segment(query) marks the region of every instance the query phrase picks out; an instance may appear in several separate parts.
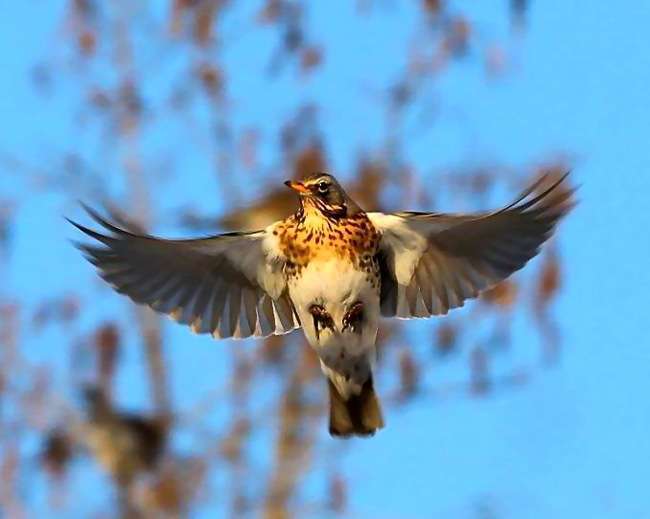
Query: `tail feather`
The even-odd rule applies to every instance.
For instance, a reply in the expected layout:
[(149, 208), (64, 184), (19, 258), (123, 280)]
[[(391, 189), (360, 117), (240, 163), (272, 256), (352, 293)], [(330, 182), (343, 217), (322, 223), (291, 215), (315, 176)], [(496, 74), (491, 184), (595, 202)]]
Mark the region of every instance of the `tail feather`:
[(330, 399), (330, 418), (329, 431), (332, 436), (346, 437), (353, 436), (373, 436), (378, 429), (383, 428), (384, 424), (380, 404), (374, 389), (371, 376), (363, 385), (359, 395), (352, 395), (347, 401), (342, 397), (331, 380), (328, 380)]

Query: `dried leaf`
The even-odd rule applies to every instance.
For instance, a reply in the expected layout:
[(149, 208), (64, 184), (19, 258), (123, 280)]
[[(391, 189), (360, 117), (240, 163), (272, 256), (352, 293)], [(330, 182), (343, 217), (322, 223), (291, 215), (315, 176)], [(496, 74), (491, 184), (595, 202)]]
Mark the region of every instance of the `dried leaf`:
[(515, 303), (518, 289), (516, 284), (511, 280), (506, 280), (499, 283), (493, 287), (485, 291), (481, 295), (481, 299), (489, 304), (496, 305), (505, 308), (510, 308)]
[(301, 53), (300, 65), (301, 69), (304, 73), (308, 73), (312, 71), (322, 63), (323, 59), (323, 53), (321, 48), (315, 46), (311, 46), (304, 49)]
[(88, 29), (81, 31), (78, 37), (78, 47), (81, 53), (87, 57), (92, 56), (95, 52), (97, 43), (96, 34)]
[(215, 16), (221, 6), (222, 0), (204, 0), (196, 5), (194, 16), (194, 30), (193, 34), (196, 41), (201, 45), (207, 45), (211, 40), (215, 22)]
[(548, 305), (558, 292), (561, 286), (560, 266), (556, 254), (550, 253), (545, 255), (545, 259), (541, 269), (537, 284), (537, 301), (543, 305)]
[(442, 0), (422, 0), (421, 4), (426, 13), (430, 15), (436, 16), (441, 13), (442, 4)]
[(224, 79), (220, 70), (212, 65), (204, 63), (198, 68), (198, 76), (207, 94), (211, 97), (218, 97), (222, 94)]
[(436, 339), (434, 343), (437, 353), (445, 355), (451, 352), (456, 347), (458, 339), (458, 334), (459, 332), (456, 326), (449, 322), (442, 322), (437, 328)]
[(257, 21), (263, 24), (268, 24), (276, 22), (280, 17), (284, 11), (284, 0), (267, 0), (263, 7), (259, 12), (257, 16)]
[(119, 330), (114, 323), (106, 323), (99, 328), (95, 333), (94, 343), (97, 351), (98, 359), (98, 375), (99, 379), (102, 383), (103, 387), (108, 388), (113, 377), (120, 346), (120, 335)]
[(399, 364), (400, 386), (400, 398), (407, 399), (414, 396), (417, 392), (419, 388), (419, 377), (420, 379), (419, 369), (417, 364), (409, 350), (403, 350), (400, 354)]

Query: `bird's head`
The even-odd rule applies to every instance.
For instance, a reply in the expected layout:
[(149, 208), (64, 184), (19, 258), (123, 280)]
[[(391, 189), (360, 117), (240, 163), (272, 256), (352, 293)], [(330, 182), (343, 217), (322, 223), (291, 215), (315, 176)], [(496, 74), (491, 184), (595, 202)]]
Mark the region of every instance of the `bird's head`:
[(333, 176), (325, 173), (317, 173), (308, 177), (301, 181), (293, 181), (289, 180), (284, 183), (298, 193), (301, 206), (301, 210), (306, 205), (314, 208), (327, 216), (334, 217), (344, 217), (353, 215), (361, 210), (357, 204), (351, 199)]
[(88, 385), (83, 388), (82, 395), (83, 401), (88, 419), (92, 420), (96, 420), (104, 418), (108, 416), (112, 413), (112, 406), (104, 391), (99, 387), (92, 385)]

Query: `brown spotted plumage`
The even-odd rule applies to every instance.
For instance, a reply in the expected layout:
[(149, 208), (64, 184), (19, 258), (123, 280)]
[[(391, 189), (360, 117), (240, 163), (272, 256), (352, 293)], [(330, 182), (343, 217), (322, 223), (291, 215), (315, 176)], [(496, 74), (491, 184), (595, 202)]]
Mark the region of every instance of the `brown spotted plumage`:
[(212, 334), (216, 338), (262, 336), (287, 333), (299, 326), (319, 356), (322, 369), (328, 379), (330, 402), (330, 433), (335, 436), (370, 436), (384, 425), (380, 404), (374, 389), (372, 372), (375, 356), (375, 342), (380, 316), (406, 318), (427, 317), (448, 312), (523, 267), (536, 253), (572, 205), (572, 190), (565, 187), (565, 176), (557, 180), (545, 175), (510, 206), (492, 213), (457, 215), (429, 213), (365, 213), (346, 193), (331, 175), (318, 173), (300, 182), (285, 183), (299, 194), (299, 210), (293, 215), (258, 232), (223, 234), (201, 239), (165, 240), (117, 227), (88, 208), (88, 212), (106, 231), (106, 235), (72, 222), (82, 231), (103, 245), (78, 245), (100, 273), (119, 292), (187, 324), (196, 332)]
[(279, 247), (289, 262), (297, 272), (312, 261), (325, 260), (335, 257), (339, 259), (349, 261), (357, 268), (363, 269), (370, 273), (375, 270), (376, 263), (374, 259), (378, 250), (379, 234), (365, 213), (361, 212), (353, 215), (336, 218), (329, 217), (321, 220), (314, 205), (306, 203), (304, 207), (296, 214), (279, 223), (274, 231), (279, 238)]

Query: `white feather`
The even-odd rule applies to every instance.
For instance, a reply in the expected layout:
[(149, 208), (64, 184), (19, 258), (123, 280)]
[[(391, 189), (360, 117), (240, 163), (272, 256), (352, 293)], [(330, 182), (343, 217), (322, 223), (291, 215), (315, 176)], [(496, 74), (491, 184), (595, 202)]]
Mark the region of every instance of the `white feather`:
[(383, 248), (394, 251), (392, 255), (388, 260), (392, 262), (390, 266), (395, 274), (397, 280), (400, 285), (409, 285), (418, 262), (428, 245), (427, 241), (424, 236), (410, 228), (402, 217), (375, 212), (367, 214), (373, 225), (382, 233)]
[[(289, 293), (299, 315), (304, 333), (309, 343), (317, 352), (321, 359), (323, 371), (329, 376), (333, 373), (344, 371), (351, 365), (361, 359), (373, 365), (375, 357), (375, 345), (379, 316), (379, 293), (370, 283), (365, 272), (355, 269), (349, 261), (337, 258), (312, 262), (304, 268), (299, 276), (289, 282)], [(361, 333), (356, 333), (348, 329), (343, 333), (343, 318), (355, 302), (363, 303), (363, 317)], [(325, 329), (316, 334), (310, 308), (314, 304), (323, 306), (334, 322), (334, 330)], [(346, 382), (346, 388), (340, 387), (339, 389), (344, 395), (351, 389)], [(351, 390), (360, 391), (360, 386)]]

